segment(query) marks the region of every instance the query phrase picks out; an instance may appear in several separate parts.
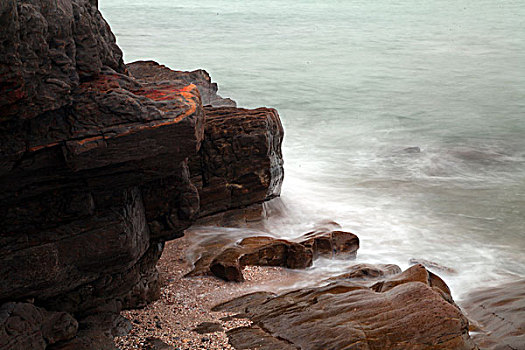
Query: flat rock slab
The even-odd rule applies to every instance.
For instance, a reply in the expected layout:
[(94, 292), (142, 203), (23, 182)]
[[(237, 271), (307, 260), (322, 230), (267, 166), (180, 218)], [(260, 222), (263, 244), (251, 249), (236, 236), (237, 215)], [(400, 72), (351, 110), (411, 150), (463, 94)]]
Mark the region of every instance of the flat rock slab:
[(250, 350), (254, 349), (261, 350), (297, 350), (299, 348), (283, 340), (273, 337), (257, 326), (252, 327), (242, 327), (233, 329), (227, 332), (229, 342), (235, 349), (244, 350)]
[(223, 328), (220, 323), (212, 322), (203, 322), (199, 324), (192, 330), (200, 334), (214, 333), (213, 332), (223, 331)]
[(160, 339), (152, 337), (146, 339), (145, 346), (145, 350), (175, 350), (177, 349), (173, 346), (169, 345), (165, 343)]
[(470, 293), (461, 304), (468, 314), (468, 316), (476, 321), (481, 329), (478, 333), (473, 336), (476, 342), (484, 349), (500, 350), (507, 349), (525, 349), (525, 280), (520, 280), (515, 282), (503, 284), (499, 286), (479, 289)]

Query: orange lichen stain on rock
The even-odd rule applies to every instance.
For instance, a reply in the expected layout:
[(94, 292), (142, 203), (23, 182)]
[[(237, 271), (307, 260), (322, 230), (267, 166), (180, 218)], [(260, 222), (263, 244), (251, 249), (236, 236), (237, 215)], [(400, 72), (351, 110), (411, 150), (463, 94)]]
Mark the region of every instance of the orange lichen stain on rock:
[(82, 146), (83, 145), (87, 143), (90, 143), (95, 141), (102, 140), (106, 138), (105, 136), (97, 136), (93, 137), (87, 138), (77, 141), (78, 144)]
[[(102, 139), (107, 140), (114, 138), (121, 137), (142, 131), (153, 129), (178, 123), (183, 119), (195, 113), (197, 109), (198, 90), (194, 84), (191, 84), (180, 89), (158, 89), (146, 91), (139, 91), (134, 93), (153, 99), (152, 96), (157, 97), (156, 101), (163, 100), (168, 100), (177, 99), (184, 103), (189, 107), (183, 112), (175, 117), (158, 121), (151, 121), (150, 123), (146, 124), (132, 126), (127, 130), (118, 134), (98, 136), (76, 141), (78, 146), (85, 147), (90, 147), (91, 143), (96, 142)], [(169, 112), (170, 109), (168, 105), (165, 109), (159, 108), (165, 112)]]
[[(161, 101), (178, 100), (182, 103), (186, 104), (189, 108), (184, 113), (169, 121), (155, 125), (154, 127), (158, 127), (179, 121), (195, 112), (197, 108), (197, 102), (194, 100), (200, 96), (197, 88), (194, 84), (190, 84), (182, 88), (178, 88), (173, 85), (165, 85), (165, 87), (153, 89), (145, 88), (134, 92), (135, 94), (149, 98), (155, 101)], [(164, 112), (170, 112), (170, 105), (162, 107), (157, 107)]]
[(55, 146), (59, 144), (59, 142), (55, 142), (53, 143), (52, 143), (44, 145), (40, 145), (29, 148), (28, 149), (29, 152), (34, 152), (42, 149), (51, 147)]
[[(128, 130), (117, 134), (109, 135), (100, 135), (78, 140), (71, 140), (68, 142), (76, 143), (77, 146), (84, 148), (93, 148), (93, 144), (101, 140), (107, 140), (114, 138), (121, 137), (145, 130), (153, 129), (178, 123), (183, 119), (191, 115), (196, 112), (199, 93), (197, 88), (194, 84), (190, 84), (182, 88), (177, 88), (173, 85), (167, 85), (161, 89), (150, 89), (146, 88), (132, 92), (137, 95), (144, 96), (153, 100), (158, 101), (177, 100), (187, 108), (184, 112), (173, 118), (165, 119), (157, 121), (152, 121), (147, 124), (135, 125), (130, 126)], [(118, 81), (118, 75), (100, 75), (97, 79), (82, 84), (82, 88), (89, 90), (95, 90), (103, 93), (115, 88), (120, 88)], [(45, 148), (54, 146), (59, 144), (59, 142), (37, 146), (27, 149), (32, 152)], [(157, 107), (163, 112), (168, 113), (173, 110), (169, 105), (162, 107)]]
[(182, 88), (178, 88), (174, 85), (165, 85), (161, 87), (151, 88), (145, 87), (139, 90), (134, 91), (135, 94), (149, 98), (156, 101), (163, 101), (167, 100), (178, 99), (181, 95), (184, 96), (185, 94), (193, 92), (192, 96), (195, 93), (196, 87), (194, 84), (190, 84)]

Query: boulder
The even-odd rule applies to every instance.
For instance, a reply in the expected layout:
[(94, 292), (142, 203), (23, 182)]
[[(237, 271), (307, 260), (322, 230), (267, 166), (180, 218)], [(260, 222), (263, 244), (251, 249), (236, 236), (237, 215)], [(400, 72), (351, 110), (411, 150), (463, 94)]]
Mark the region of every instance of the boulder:
[(313, 231), (308, 233), (295, 240), (312, 249), (315, 258), (322, 257), (333, 258), (335, 257), (353, 259), (355, 258), (359, 247), (359, 238), (353, 233), (341, 231)]
[(227, 281), (235, 281), (240, 282), (244, 280), (242, 273), (243, 268), (248, 265), (265, 266), (277, 266), (295, 269), (305, 268), (311, 266), (314, 258), (322, 256), (354, 259), (359, 245), (359, 238), (352, 233), (341, 231), (334, 231), (330, 232), (321, 232), (309, 233), (295, 240), (288, 241), (267, 236), (255, 236), (245, 238), (237, 244), (232, 244), (222, 240), (206, 243), (209, 249), (205, 250), (194, 264), (194, 269), (185, 276), (194, 276), (212, 274)]
[(419, 282), (424, 284), (441, 294), (446, 299), (450, 302), (453, 303), (450, 289), (440, 277), (427, 270), (423, 265), (419, 264), (409, 268), (399, 275), (395, 275), (383, 281), (377, 283), (370, 287), (371, 289), (377, 292), (385, 292), (399, 285), (411, 282)]
[(254, 324), (249, 327), (241, 327), (228, 331), (230, 342), (236, 349), (244, 349), (246, 344), (255, 344), (259, 347), (270, 349), (277, 344), (285, 344), (285, 348), (316, 349), (431, 349), (478, 349), (469, 336), (467, 319), (456, 306), (448, 301), (434, 288), (425, 283), (404, 278), (396, 284), (391, 284), (383, 291), (376, 291), (363, 285), (345, 281), (338, 281), (323, 287), (298, 289), (278, 296), (266, 295), (248, 299), (249, 303), (243, 307), (241, 296), (240, 302), (230, 302), (214, 308), (222, 311), (241, 312), (241, 316), (249, 318)]
[(22, 350), (29, 349), (45, 349), (50, 345), (73, 338), (77, 334), (78, 328), (78, 323), (70, 314), (63, 312), (49, 312), (30, 303), (14, 302), (9, 302), (0, 306), (0, 348), (5, 349), (18, 349)]
[(169, 345), (162, 341), (161, 339), (153, 337), (148, 337), (150, 338), (146, 338), (146, 340), (144, 348), (146, 350), (175, 350), (177, 349), (173, 346)]
[(272, 336), (257, 326), (253, 326), (251, 327), (240, 327), (232, 329), (226, 332), (229, 339), (229, 343), (236, 349), (241, 350), (250, 350), (254, 349), (261, 350), (273, 350), (277, 349), (282, 350), (295, 350), (299, 349), (286, 341)]
[(278, 266), (292, 268), (306, 268), (312, 264), (312, 254), (311, 250), (300, 244), (270, 237), (250, 237), (244, 239), (237, 245), (226, 249), (214, 258), (210, 265), (210, 270), (214, 275), (227, 281), (235, 281), (240, 282), (244, 280), (242, 273), (242, 269), (246, 266), (250, 265), (265, 266)]

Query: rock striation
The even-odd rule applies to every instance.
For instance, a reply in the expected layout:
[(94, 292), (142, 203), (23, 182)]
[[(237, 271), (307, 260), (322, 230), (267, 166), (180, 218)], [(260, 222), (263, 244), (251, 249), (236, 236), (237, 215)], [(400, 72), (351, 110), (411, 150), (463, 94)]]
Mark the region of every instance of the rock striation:
[[(0, 3), (0, 135), (1, 152), (0, 173), (0, 279), (0, 347), (7, 349), (113, 349), (112, 337), (130, 328), (118, 314), (122, 308), (141, 307), (158, 297), (159, 283), (155, 265), (163, 249), (163, 242), (180, 236), (197, 218), (233, 208), (241, 208), (278, 196), (283, 173), (280, 149), (282, 129), (276, 110), (262, 108), (254, 111), (234, 108), (235, 103), (216, 94), (217, 88), (205, 71), (177, 72), (153, 62), (125, 65), (114, 37), (93, 0), (7, 0)], [(252, 165), (234, 161), (219, 163), (229, 156), (218, 148), (240, 151), (246, 159), (258, 159)], [(226, 197), (213, 195), (211, 188), (229, 189)], [(230, 106), (204, 108), (204, 105)]]
[(522, 349), (525, 344), (525, 280), (520, 280), (501, 284), (497, 286), (480, 288), (468, 294), (461, 303), (471, 319), (477, 321), (479, 328), (473, 338), (483, 349), (502, 350)]
[(371, 287), (362, 281), (363, 275), (356, 276), (360, 281), (354, 282), (347, 275), (343, 280), (335, 281), (323, 287), (304, 288), (277, 295), (261, 292), (241, 297), (215, 307), (215, 311), (237, 312), (240, 317), (247, 317), (254, 323), (250, 326), (233, 329), (227, 332), (231, 343), (237, 349), (257, 348), (262, 349), (436, 349), (478, 349), (469, 336), (467, 319), (456, 305), (445, 297), (448, 287), (439, 283), (439, 277), (433, 276), (421, 265), (415, 265), (401, 274), (392, 276), (375, 284)]

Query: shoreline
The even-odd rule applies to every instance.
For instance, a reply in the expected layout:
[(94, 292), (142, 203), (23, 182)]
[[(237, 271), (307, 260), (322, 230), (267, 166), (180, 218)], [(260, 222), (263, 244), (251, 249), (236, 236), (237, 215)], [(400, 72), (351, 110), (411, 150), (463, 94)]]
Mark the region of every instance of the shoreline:
[[(293, 271), (278, 267), (246, 266), (243, 271), (245, 281), (241, 283), (227, 282), (213, 276), (184, 277), (192, 268), (192, 264), (186, 257), (187, 249), (191, 244), (191, 231), (184, 236), (166, 243), (163, 253), (157, 265), (161, 282), (160, 299), (140, 309), (122, 311), (121, 315), (130, 320), (134, 328), (126, 335), (115, 338), (115, 344), (120, 349), (151, 349), (151, 342), (147, 338), (155, 338), (176, 349), (185, 350), (202, 348), (207, 349), (235, 349), (229, 343), (225, 332), (231, 329), (252, 324), (250, 320), (241, 318), (228, 318), (236, 313), (224, 312), (210, 312), (213, 306), (233, 299), (257, 290), (269, 291), (278, 286), (278, 284), (293, 281), (296, 275)], [(203, 322), (219, 323), (224, 330), (201, 334), (192, 330)]]

